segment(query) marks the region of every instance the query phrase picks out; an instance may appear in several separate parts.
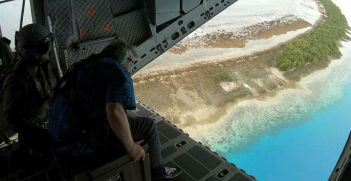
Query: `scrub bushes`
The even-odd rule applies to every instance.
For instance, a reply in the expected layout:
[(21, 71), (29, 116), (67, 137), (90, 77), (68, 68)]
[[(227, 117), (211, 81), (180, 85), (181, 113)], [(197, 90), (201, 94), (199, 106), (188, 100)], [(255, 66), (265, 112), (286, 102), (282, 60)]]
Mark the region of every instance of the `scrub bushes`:
[(323, 4), (326, 10), (328, 16), (326, 22), (320, 27), (314, 30), (310, 33), (304, 37), (293, 41), (287, 44), (284, 50), (278, 53), (276, 60), (277, 60), (276, 65), (280, 70), (285, 71), (291, 70), (295, 67), (303, 66), (307, 63), (312, 62), (317, 62), (327, 56), (331, 54), (338, 53), (339, 49), (336, 44), (338, 39), (345, 35), (347, 26), (347, 21), (344, 15), (342, 14), (340, 9), (330, 0), (320, 0)]
[(229, 81), (233, 81), (233, 79), (231, 78), (229, 74), (225, 73), (222, 73), (215, 76), (215, 81), (218, 82)]

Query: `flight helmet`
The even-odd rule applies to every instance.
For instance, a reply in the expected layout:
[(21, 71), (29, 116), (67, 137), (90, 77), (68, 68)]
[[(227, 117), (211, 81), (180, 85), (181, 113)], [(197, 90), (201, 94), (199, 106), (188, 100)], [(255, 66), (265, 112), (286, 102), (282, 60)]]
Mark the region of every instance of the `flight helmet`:
[(17, 52), (18, 52), (23, 60), (29, 63), (32, 63), (37, 64), (39, 61), (41, 55), (49, 52), (51, 47), (50, 41), (51, 35), (50, 31), (45, 27), (43, 25), (37, 24), (30, 24), (25, 26), (19, 31), (15, 33), (15, 44)]

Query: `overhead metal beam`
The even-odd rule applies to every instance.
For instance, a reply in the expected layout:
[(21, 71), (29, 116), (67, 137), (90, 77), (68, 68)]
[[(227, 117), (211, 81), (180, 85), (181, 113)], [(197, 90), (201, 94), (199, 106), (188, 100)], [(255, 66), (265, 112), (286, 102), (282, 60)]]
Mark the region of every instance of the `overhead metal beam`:
[(27, 0), (23, 0), (22, 7), (21, 15), (20, 24), (19, 31), (21, 29), (23, 24), (23, 20), (25, 8), (25, 1)]
[(0, 39), (2, 36), (1, 25), (0, 26)]

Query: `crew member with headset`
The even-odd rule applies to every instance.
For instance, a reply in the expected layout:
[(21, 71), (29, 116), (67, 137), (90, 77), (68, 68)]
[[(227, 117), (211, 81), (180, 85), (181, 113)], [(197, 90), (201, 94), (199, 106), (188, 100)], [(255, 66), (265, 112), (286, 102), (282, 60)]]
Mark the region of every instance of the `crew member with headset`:
[(5, 79), (3, 85), (3, 114), (5, 123), (15, 131), (19, 133), (20, 149), (23, 153), (30, 155), (34, 149), (40, 153), (44, 151), (48, 150), (50, 137), (48, 136), (47, 121), (50, 104), (51, 87), (49, 85), (47, 67), (49, 62), (50, 40), (51, 34), (47, 28), (39, 24), (30, 24), (23, 27), (20, 31), (16, 32), (15, 39), (15, 47), (21, 59), (15, 65)]

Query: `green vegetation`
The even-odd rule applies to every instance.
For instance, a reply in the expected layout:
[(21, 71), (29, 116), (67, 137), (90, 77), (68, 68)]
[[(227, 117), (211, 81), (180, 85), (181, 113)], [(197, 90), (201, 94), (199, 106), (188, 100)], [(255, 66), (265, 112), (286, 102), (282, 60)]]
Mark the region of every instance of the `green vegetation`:
[(293, 41), (287, 44), (284, 50), (278, 53), (276, 65), (280, 70), (285, 71), (293, 69), (295, 67), (303, 66), (307, 63), (312, 62), (317, 62), (325, 57), (330, 54), (339, 53), (339, 49), (336, 44), (338, 39), (345, 35), (347, 26), (347, 21), (344, 15), (342, 14), (340, 9), (330, 0), (320, 0), (323, 4), (326, 10), (328, 16), (326, 22), (320, 27), (314, 30), (310, 33), (304, 37)]
[(221, 73), (215, 76), (215, 81), (218, 82), (229, 81), (233, 81), (233, 80), (230, 76), (229, 74), (225, 73)]

